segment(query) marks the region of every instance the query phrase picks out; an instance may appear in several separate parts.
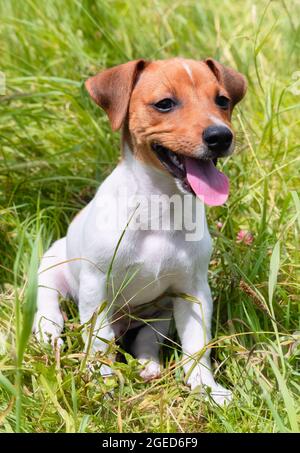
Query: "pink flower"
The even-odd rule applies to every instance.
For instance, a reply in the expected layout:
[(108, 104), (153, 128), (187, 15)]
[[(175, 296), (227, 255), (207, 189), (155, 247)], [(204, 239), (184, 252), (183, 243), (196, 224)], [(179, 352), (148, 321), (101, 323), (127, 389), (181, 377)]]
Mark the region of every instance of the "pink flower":
[(220, 230), (222, 229), (223, 225), (223, 223), (219, 221), (216, 223), (216, 226), (219, 231)]
[(237, 235), (236, 241), (239, 243), (243, 243), (249, 246), (250, 245), (253, 243), (254, 238), (251, 232), (244, 230), (240, 230)]

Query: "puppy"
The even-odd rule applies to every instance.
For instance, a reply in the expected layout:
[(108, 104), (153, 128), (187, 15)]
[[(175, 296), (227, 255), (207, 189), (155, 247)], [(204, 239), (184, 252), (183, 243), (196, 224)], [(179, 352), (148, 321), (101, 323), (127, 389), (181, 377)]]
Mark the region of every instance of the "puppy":
[[(135, 60), (104, 71), (86, 80), (86, 88), (92, 99), (106, 111), (113, 131), (122, 129), (122, 160), (100, 186), (93, 200), (74, 218), (65, 237), (55, 242), (42, 258), (38, 280), (39, 286), (34, 330), (40, 341), (62, 342), (59, 338), (63, 328), (63, 319), (59, 306), (59, 296), (71, 296), (78, 304), (87, 350), (106, 352), (110, 343), (130, 329), (140, 326), (131, 347), (133, 353), (144, 366), (141, 374), (146, 381), (160, 376), (159, 348), (168, 334), (169, 322), (173, 315), (181, 343), (183, 356), (182, 362), (188, 386), (208, 392), (219, 405), (228, 402), (232, 393), (217, 384), (211, 371), (210, 354), (212, 300), (207, 278), (212, 246), (206, 222), (204, 205), (215, 206), (226, 202), (229, 191), (228, 178), (215, 167), (216, 160), (232, 153), (234, 146), (234, 137), (230, 122), (233, 108), (245, 96), (246, 82), (242, 75), (210, 58), (202, 61), (175, 58), (156, 61)], [(101, 365), (101, 374), (106, 375), (112, 373), (108, 365)], [(198, 230), (191, 235), (191, 225)]]

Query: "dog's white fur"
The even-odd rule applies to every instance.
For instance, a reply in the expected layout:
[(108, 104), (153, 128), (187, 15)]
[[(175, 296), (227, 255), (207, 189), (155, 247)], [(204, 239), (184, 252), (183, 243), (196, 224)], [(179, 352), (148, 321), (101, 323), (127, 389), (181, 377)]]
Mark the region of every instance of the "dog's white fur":
[[(98, 316), (93, 334), (92, 350), (105, 352), (108, 347), (108, 342), (119, 336), (124, 329), (124, 317), (118, 315), (121, 306), (132, 312), (143, 304), (149, 303), (166, 292), (174, 294), (187, 293), (198, 299), (198, 303), (174, 296), (172, 301), (175, 321), (183, 352), (183, 365), (188, 384), (193, 389), (199, 385), (203, 390), (209, 386), (213, 399), (221, 404), (230, 399), (230, 393), (215, 382), (210, 365), (210, 350), (206, 346), (212, 337), (210, 332), (212, 309), (212, 300), (207, 278), (212, 245), (205, 218), (203, 219), (205, 227), (203, 240), (187, 242), (185, 238), (186, 231), (158, 231), (126, 230), (116, 254), (111, 273), (116, 293), (126, 276), (136, 273), (132, 280), (119, 295), (113, 294), (112, 288), (107, 286), (107, 272), (120, 237), (120, 230), (101, 228), (101, 219), (116, 215), (112, 207), (102, 208), (99, 216), (99, 206), (102, 198), (108, 195), (112, 197), (117, 196), (118, 191), (126, 189), (129, 195), (138, 194), (146, 197), (154, 194), (183, 195), (172, 176), (138, 161), (126, 145), (125, 157), (101, 185), (92, 201), (74, 219), (70, 225), (66, 237), (55, 242), (43, 257), (39, 271), (38, 308), (35, 320), (35, 331), (38, 338), (46, 340), (50, 334), (52, 342), (60, 337), (63, 327), (63, 319), (59, 306), (59, 295), (70, 295), (78, 302), (81, 324), (88, 323), (103, 301), (113, 301), (108, 310), (103, 310)], [(166, 308), (161, 310), (161, 321), (157, 320), (141, 327), (132, 346), (132, 351), (145, 367), (141, 374), (146, 380), (159, 376), (160, 372), (159, 359), (159, 348), (167, 334), (170, 316), (167, 305), (168, 296), (165, 303)], [(102, 366), (102, 375), (110, 373), (108, 366)], [(112, 322), (114, 311), (118, 320)], [(146, 317), (152, 317), (149, 309)]]

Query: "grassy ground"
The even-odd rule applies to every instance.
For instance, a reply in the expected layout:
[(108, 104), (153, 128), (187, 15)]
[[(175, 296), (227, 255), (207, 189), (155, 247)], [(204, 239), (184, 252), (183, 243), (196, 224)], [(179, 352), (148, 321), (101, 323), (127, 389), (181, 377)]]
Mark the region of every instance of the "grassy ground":
[[(60, 1), (2, 0), (0, 4), (0, 70), (6, 74), (7, 91), (0, 99), (0, 390), (0, 431), (53, 432), (64, 431), (97, 432), (102, 431), (195, 432), (271, 432), (299, 430), (299, 274), (297, 270), (299, 258), (300, 203), (296, 190), (299, 185), (299, 123), (300, 89), (295, 72), (300, 70), (300, 10), (298, 1), (188, 1), (78, 0)], [(176, 55), (200, 58), (211, 56), (237, 68), (247, 76), (249, 84), (248, 96), (235, 113), (234, 124), (239, 136), (236, 154), (224, 164), (231, 181), (231, 195), (227, 206), (209, 209), (208, 216), (215, 243), (215, 250), (211, 264), (210, 277), (215, 303), (213, 354), (216, 377), (224, 385), (234, 390), (234, 402), (226, 409), (209, 405), (182, 385), (181, 370), (173, 362), (181, 353), (171, 349), (165, 358), (165, 371), (161, 380), (145, 385), (138, 376), (138, 367), (134, 359), (127, 355), (127, 362), (115, 364), (116, 377), (106, 384), (96, 375), (89, 376), (82, 364), (83, 356), (76, 308), (70, 303), (62, 302), (68, 317), (65, 334), (66, 347), (60, 357), (28, 338), (32, 314), (30, 310), (35, 294), (35, 271), (38, 256), (54, 239), (64, 235), (69, 221), (91, 196), (99, 183), (112, 169), (118, 158), (118, 135), (112, 135), (105, 116), (91, 104), (82, 88), (82, 80), (99, 69), (137, 57), (162, 58)], [(241, 229), (252, 232), (253, 243), (238, 242), (236, 236)], [(223, 224), (221, 231), (215, 227), (218, 221)], [(108, 391), (115, 387), (113, 399)]]

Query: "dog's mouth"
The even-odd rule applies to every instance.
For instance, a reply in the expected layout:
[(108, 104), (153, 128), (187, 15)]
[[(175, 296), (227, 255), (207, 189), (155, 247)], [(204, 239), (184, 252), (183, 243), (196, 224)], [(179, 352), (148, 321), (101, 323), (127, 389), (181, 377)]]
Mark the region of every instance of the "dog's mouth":
[(216, 168), (216, 163), (217, 159), (200, 159), (189, 157), (176, 153), (165, 147), (157, 143), (153, 143), (151, 147), (162, 164), (169, 172), (174, 177), (181, 181), (182, 187), (186, 190), (194, 194), (204, 201), (204, 203), (210, 206), (217, 206), (225, 203), (229, 194), (229, 181), (226, 175), (225, 175)]

